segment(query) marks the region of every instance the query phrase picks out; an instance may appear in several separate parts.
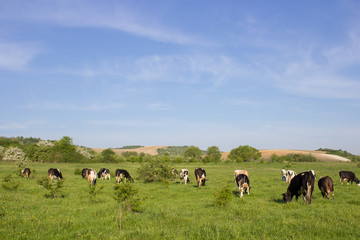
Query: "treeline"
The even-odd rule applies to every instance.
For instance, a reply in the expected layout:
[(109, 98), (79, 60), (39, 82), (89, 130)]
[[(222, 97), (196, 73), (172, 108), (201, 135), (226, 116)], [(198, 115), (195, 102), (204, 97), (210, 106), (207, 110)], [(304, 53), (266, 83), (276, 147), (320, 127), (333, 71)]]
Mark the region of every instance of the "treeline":
[[(67, 163), (82, 162), (90, 163), (105, 162), (110, 163), (129, 162), (138, 163), (155, 161), (162, 162), (176, 163), (189, 162), (216, 163), (222, 161), (222, 154), (217, 146), (208, 147), (206, 152), (195, 146), (169, 147), (159, 151), (159, 155), (153, 156), (143, 153), (139, 153), (131, 151), (127, 151), (120, 154), (117, 154), (110, 148), (98, 153), (88, 148), (74, 145), (72, 138), (65, 136), (59, 140), (42, 140), (39, 138), (26, 138), (22, 137), (10, 138), (0, 137), (0, 161), (12, 161), (17, 162), (21, 161), (42, 162), (60, 162)], [(243, 162), (261, 160), (261, 153), (255, 148), (245, 145), (232, 150), (225, 162)], [(134, 146), (125, 146), (124, 148), (130, 149), (141, 147), (139, 144)]]
[(310, 154), (288, 154), (285, 156), (279, 156), (274, 153), (275, 154), (272, 154), (270, 158), (270, 162), (280, 162), (284, 163), (297, 162), (316, 162), (317, 160), (317, 158)]
[(340, 149), (336, 150), (327, 148), (320, 148), (316, 151), (324, 151), (328, 154), (331, 154), (343, 157), (349, 159), (354, 162), (359, 162), (360, 160), (360, 156), (358, 155), (354, 155), (344, 150)]

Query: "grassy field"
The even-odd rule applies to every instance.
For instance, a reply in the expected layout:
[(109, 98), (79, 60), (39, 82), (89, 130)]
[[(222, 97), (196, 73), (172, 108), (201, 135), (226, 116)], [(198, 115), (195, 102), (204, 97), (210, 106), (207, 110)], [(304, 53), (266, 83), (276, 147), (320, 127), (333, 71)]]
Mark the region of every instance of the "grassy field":
[[(173, 182), (168, 186), (161, 184), (144, 184), (137, 180), (137, 170), (139, 164), (126, 163), (120, 164), (31, 164), (30, 168), (37, 171), (28, 180), (15, 176), (16, 164), (0, 162), (0, 180), (2, 184), (5, 176), (12, 174), (14, 179), (22, 184), (17, 191), (9, 191), (0, 186), (0, 239), (201, 239), (360, 239), (360, 188), (356, 185), (340, 185), (338, 174), (339, 170), (351, 170), (360, 176), (360, 169), (353, 163), (336, 162), (326, 163), (295, 163), (286, 168), (299, 172), (314, 169), (318, 177), (328, 175), (334, 180), (335, 201), (323, 199), (316, 183), (311, 206), (305, 205), (301, 198), (297, 203), (294, 198), (290, 204), (283, 204), (281, 194), (287, 190), (287, 184), (281, 181), (281, 164), (255, 163), (229, 164), (175, 164), (176, 169), (186, 168), (190, 169), (190, 184), (186, 185)], [(113, 199), (115, 180), (114, 176), (111, 181), (97, 180), (97, 188), (103, 186), (102, 192), (96, 196), (96, 201), (89, 201), (88, 184), (81, 176), (73, 174), (75, 169), (85, 167), (99, 169), (103, 167), (110, 168), (112, 175), (116, 168), (127, 169), (135, 179), (135, 185), (139, 188), (141, 196), (146, 198), (143, 205), (144, 211), (140, 213), (129, 213), (123, 215), (121, 234), (119, 230), (118, 203)], [(47, 170), (51, 167), (60, 168), (65, 178), (63, 192), (54, 198), (45, 197), (46, 190), (38, 184), (37, 179), (47, 175)], [(251, 189), (250, 194), (240, 199), (233, 176), (234, 169), (245, 169), (249, 171)], [(214, 193), (229, 184), (233, 193), (233, 199), (227, 207), (214, 207)], [(205, 168), (208, 180), (206, 186), (198, 188), (194, 177), (194, 169), (199, 166)]]

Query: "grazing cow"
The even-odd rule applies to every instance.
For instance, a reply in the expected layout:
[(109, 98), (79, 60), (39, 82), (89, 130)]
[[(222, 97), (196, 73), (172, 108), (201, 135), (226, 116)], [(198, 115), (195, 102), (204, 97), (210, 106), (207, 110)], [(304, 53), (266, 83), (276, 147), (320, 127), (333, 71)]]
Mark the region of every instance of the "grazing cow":
[(205, 186), (206, 178), (206, 173), (204, 169), (202, 168), (196, 168), (195, 171), (195, 176), (197, 180), (197, 182), (198, 188), (200, 185)]
[(236, 176), (236, 181), (239, 191), (239, 197), (242, 198), (243, 196), (243, 192), (245, 188), (245, 192), (249, 195), (250, 189), (250, 182), (248, 176), (244, 174), (240, 174)]
[(296, 196), (296, 200), (298, 200), (298, 198), (302, 193), (303, 195), (304, 202), (308, 201), (306, 203), (311, 204), (312, 195), (314, 188), (314, 186), (315, 176), (309, 171), (298, 174), (291, 181), (288, 188), (286, 193), (283, 194), (283, 199), (285, 203), (289, 202), (292, 200), (293, 196)]
[(110, 180), (110, 173), (109, 169), (103, 168), (102, 167), (98, 173), (98, 178), (108, 180), (106, 179)]
[(309, 172), (311, 172), (314, 176), (314, 177), (316, 181), (316, 175), (314, 170), (309, 170)]
[(353, 181), (354, 182), (359, 186), (360, 186), (360, 182), (357, 178), (353, 172), (349, 171), (341, 171), (339, 172), (340, 178), (340, 184), (343, 184), (343, 181), (348, 181), (347, 185), (348, 184), (349, 184), (350, 181), (352, 185)]
[(286, 183), (290, 183), (292, 179), (296, 176), (296, 172), (292, 171), (293, 170), (288, 170), (286, 173)]
[(91, 185), (95, 185), (96, 183), (97, 175), (95, 170), (91, 169), (89, 169), (89, 173), (87, 177), (89, 183), (91, 183)]
[(128, 171), (123, 169), (117, 169), (115, 172), (116, 180), (118, 184), (120, 181), (123, 182), (125, 181), (126, 183), (126, 179), (128, 179), (132, 182), (134, 181), (131, 177)]
[(48, 174), (51, 181), (53, 180), (53, 178), (63, 179), (62, 173), (61, 173), (60, 169), (51, 168), (48, 170)]
[(286, 170), (284, 169), (283, 168), (281, 173), (282, 177), (282, 181), (286, 181)]
[(31, 175), (31, 170), (29, 168), (25, 168), (22, 172), (22, 176), (23, 175), (27, 178), (25, 179), (29, 179), (30, 173)]
[(182, 169), (180, 173), (180, 183), (181, 185), (181, 180), (183, 179), (185, 184), (188, 184), (186, 183), (190, 182), (189, 176), (189, 172), (188, 169)]
[(333, 182), (331, 178), (327, 176), (324, 177), (320, 177), (320, 178), (318, 182), (318, 186), (322, 194), (322, 196), (327, 198), (328, 199), (329, 199), (329, 195), (331, 191), (333, 198), (334, 201), (334, 193)]
[(82, 171), (82, 176), (83, 178), (87, 178), (90, 173), (90, 170), (92, 169), (84, 168)]
[(248, 172), (245, 170), (235, 170), (234, 173), (234, 180), (236, 183), (236, 177), (241, 174), (243, 174), (247, 176), (248, 177), (249, 177)]

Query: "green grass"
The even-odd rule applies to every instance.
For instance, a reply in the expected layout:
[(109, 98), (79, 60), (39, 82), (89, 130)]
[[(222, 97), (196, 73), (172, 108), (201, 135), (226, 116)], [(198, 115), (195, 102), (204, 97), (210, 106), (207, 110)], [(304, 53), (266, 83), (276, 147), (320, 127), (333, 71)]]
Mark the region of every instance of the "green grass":
[[(294, 169), (297, 173), (311, 169), (315, 170), (317, 178), (328, 175), (334, 180), (335, 201), (323, 199), (316, 183), (311, 206), (303, 203), (302, 199), (283, 205), (281, 194), (287, 190), (287, 184), (281, 181), (281, 172), (282, 164), (275, 163), (207, 164), (176, 164), (176, 169), (189, 168), (191, 183), (186, 185), (173, 182), (168, 186), (161, 184), (144, 184), (137, 180), (137, 168), (141, 165), (132, 163), (112, 164), (30, 164), (30, 168), (36, 171), (29, 180), (16, 176), (17, 165), (0, 162), (0, 181), (10, 174), (21, 183), (18, 190), (11, 191), (0, 187), (0, 239), (296, 239), (360, 239), (360, 188), (356, 185), (340, 185), (338, 174), (339, 170), (352, 170), (359, 176), (360, 170), (355, 163), (294, 163), (285, 169)], [(135, 180), (141, 197), (145, 199), (143, 204), (144, 210), (140, 213), (123, 213), (122, 232), (119, 232), (118, 203), (113, 199), (115, 179), (113, 175), (116, 168), (127, 169)], [(98, 180), (96, 188), (104, 187), (91, 201), (89, 194), (88, 182), (78, 175), (73, 174), (75, 169), (85, 167), (99, 169), (104, 166), (111, 170), (112, 176), (111, 181)], [(38, 184), (37, 180), (47, 175), (47, 170), (51, 167), (60, 168), (65, 179), (61, 193), (54, 198), (46, 197), (47, 191)], [(245, 169), (249, 171), (251, 190), (249, 194), (240, 199), (232, 172), (236, 169)], [(215, 207), (213, 203), (215, 200), (214, 193), (228, 184), (232, 188), (233, 198), (227, 207)], [(205, 168), (208, 180), (206, 186), (197, 188), (193, 170), (199, 166)]]

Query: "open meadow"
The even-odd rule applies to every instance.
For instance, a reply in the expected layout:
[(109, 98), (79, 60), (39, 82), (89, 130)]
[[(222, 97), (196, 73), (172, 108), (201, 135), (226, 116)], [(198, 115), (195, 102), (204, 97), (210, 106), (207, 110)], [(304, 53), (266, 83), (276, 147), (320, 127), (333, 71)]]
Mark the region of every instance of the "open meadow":
[[(60, 163), (46, 164), (30, 163), (29, 166), (33, 172), (29, 180), (16, 175), (17, 166), (13, 163), (0, 162), (0, 180), (2, 184), (5, 177), (12, 173), (14, 181), (20, 182), (19, 190), (7, 190), (0, 186), (0, 239), (360, 239), (360, 188), (356, 185), (340, 185), (338, 171), (349, 170), (360, 176), (360, 170), (355, 163), (336, 162), (293, 163), (285, 169), (292, 169), (298, 173), (312, 169), (316, 172), (315, 188), (311, 205), (304, 204), (301, 197), (297, 203), (295, 199), (287, 204), (283, 204), (281, 194), (286, 192), (287, 184), (281, 180), (282, 163), (262, 163), (258, 162), (206, 164), (198, 163), (185, 163), (173, 165), (178, 169), (187, 168), (190, 172), (190, 184), (179, 184), (179, 180), (173, 181), (169, 185), (158, 183), (143, 183), (138, 180), (139, 163), (105, 164), (68, 164)], [(113, 198), (115, 181), (114, 173), (117, 168), (127, 169), (135, 180), (135, 185), (139, 190), (140, 196), (145, 198), (142, 213), (124, 213), (122, 217), (122, 231), (119, 230), (119, 205)], [(86, 167), (98, 170), (103, 167), (111, 169), (111, 181), (97, 180), (96, 189), (104, 188), (91, 200), (89, 196), (89, 183), (80, 176), (74, 174), (74, 169), (82, 169)], [(54, 198), (46, 196), (47, 191), (38, 184), (38, 179), (47, 176), (47, 170), (52, 167), (61, 169), (65, 181), (61, 192)], [(249, 173), (251, 190), (249, 194), (240, 199), (233, 173), (235, 169), (246, 169)], [(328, 175), (333, 179), (335, 191), (335, 201), (323, 199), (316, 183), (320, 176)], [(214, 193), (228, 184), (232, 191), (232, 199), (228, 206), (220, 207), (214, 205)], [(197, 188), (194, 173), (195, 167), (203, 167), (206, 171), (208, 180), (204, 187)]]

